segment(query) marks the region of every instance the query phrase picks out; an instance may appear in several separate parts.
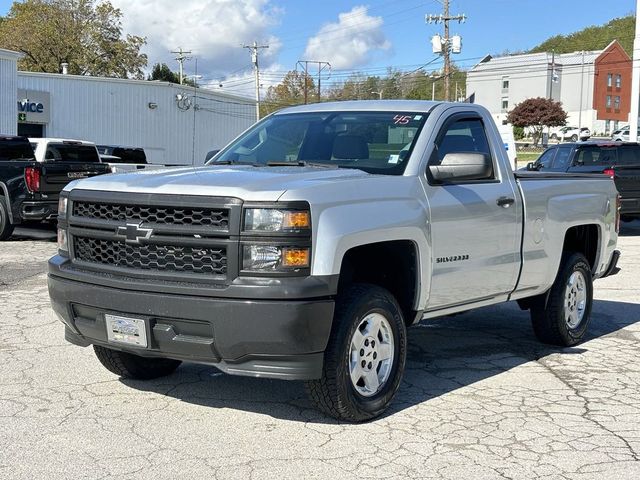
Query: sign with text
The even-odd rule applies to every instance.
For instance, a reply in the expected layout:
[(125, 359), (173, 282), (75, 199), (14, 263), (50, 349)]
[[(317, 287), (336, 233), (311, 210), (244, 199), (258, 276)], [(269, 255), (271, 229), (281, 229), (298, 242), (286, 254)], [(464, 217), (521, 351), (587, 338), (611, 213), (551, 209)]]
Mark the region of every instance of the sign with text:
[(47, 92), (19, 89), (17, 103), (18, 121), (22, 123), (38, 123), (45, 124), (50, 121), (50, 94)]

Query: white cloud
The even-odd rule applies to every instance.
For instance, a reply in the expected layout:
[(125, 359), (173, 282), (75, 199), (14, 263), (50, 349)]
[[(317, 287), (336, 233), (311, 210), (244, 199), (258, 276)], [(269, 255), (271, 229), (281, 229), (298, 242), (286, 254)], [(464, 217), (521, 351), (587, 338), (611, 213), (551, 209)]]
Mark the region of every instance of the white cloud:
[[(177, 63), (170, 52), (181, 47), (185, 50), (191, 50), (198, 61), (198, 73), (204, 75), (204, 80), (214, 80), (244, 70), (251, 71), (251, 60), (249, 51), (240, 47), (255, 41), (270, 45), (269, 49), (261, 50), (260, 66), (269, 66), (274, 60), (281, 46), (280, 40), (269, 34), (269, 29), (278, 23), (283, 11), (271, 6), (268, 0), (111, 0), (112, 4), (123, 11), (123, 30), (128, 33), (147, 37), (147, 45), (142, 49), (149, 57), (149, 67), (158, 62), (167, 63), (172, 69), (177, 70)], [(185, 71), (191, 75), (195, 69), (195, 60), (185, 62)]]
[(329, 61), (333, 68), (351, 68), (360, 66), (368, 63), (374, 54), (391, 49), (391, 44), (386, 38), (382, 29), (383, 23), (382, 17), (368, 16), (368, 6), (356, 6), (349, 12), (339, 14), (337, 23), (325, 24), (314, 37), (309, 38), (304, 55), (305, 59), (317, 61)]

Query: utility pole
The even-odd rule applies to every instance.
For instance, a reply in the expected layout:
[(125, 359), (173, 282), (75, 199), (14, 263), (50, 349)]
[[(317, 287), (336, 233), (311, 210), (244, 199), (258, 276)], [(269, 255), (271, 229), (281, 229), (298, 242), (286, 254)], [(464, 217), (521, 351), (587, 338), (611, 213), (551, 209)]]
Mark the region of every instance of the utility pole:
[(637, 0), (636, 5), (636, 12), (635, 35), (633, 46), (632, 65), (632, 77), (631, 100), (629, 119), (629, 140), (633, 142), (637, 141), (638, 119), (640, 107), (639, 105), (640, 97), (640, 0)]
[(176, 51), (171, 51), (170, 53), (176, 54), (175, 60), (179, 62), (179, 82), (182, 86), (184, 77), (184, 62), (192, 58), (187, 56), (193, 52), (189, 51), (183, 51), (182, 47), (178, 47), (180, 48)]
[(549, 80), (549, 94), (548, 98), (553, 101), (553, 83), (555, 83), (554, 79), (555, 77), (555, 50), (552, 50), (552, 54), (551, 69)]
[(317, 64), (318, 68), (318, 102), (320, 102), (321, 94), (321, 75), (324, 70), (328, 68), (331, 72), (331, 65), (329, 62), (317, 61), (299, 60), (296, 64), (296, 70), (299, 64), (304, 70), (304, 103), (307, 104), (308, 102), (308, 70), (309, 64)]
[(251, 53), (252, 62), (254, 66), (255, 80), (256, 111), (256, 121), (260, 120), (260, 91), (259, 68), (259, 64), (258, 60), (259, 54), (259, 50), (269, 48), (269, 45), (258, 45), (255, 40), (252, 45), (242, 45), (243, 49), (244, 48), (250, 49)]
[(457, 35), (452, 38), (450, 37), (449, 22), (453, 20), (462, 23), (467, 19), (466, 15), (462, 14), (451, 16), (449, 10), (449, 0), (443, 0), (443, 13), (439, 15), (429, 14), (425, 16), (426, 23), (444, 23), (444, 37), (437, 35), (432, 38), (433, 52), (442, 55), (444, 60), (444, 100), (449, 102), (450, 96), (450, 87), (451, 65), (450, 53), (461, 53), (461, 38)]
[(582, 126), (581, 122), (582, 118), (583, 98), (584, 71), (584, 66), (585, 52), (584, 50), (582, 51), (581, 72), (580, 94), (579, 109), (578, 134), (579, 137), (580, 133), (580, 129)]

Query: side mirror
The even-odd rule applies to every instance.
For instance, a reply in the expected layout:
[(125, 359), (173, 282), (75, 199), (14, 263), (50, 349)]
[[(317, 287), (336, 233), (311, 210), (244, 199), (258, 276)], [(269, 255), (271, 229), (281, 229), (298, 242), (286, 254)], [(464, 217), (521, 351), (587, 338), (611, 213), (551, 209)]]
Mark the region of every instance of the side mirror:
[(526, 170), (529, 171), (535, 171), (537, 170), (536, 166), (534, 162), (528, 162), (527, 167), (526, 165)]
[(489, 155), (481, 153), (469, 152), (459, 153), (450, 153), (446, 154), (439, 165), (433, 165), (429, 166), (430, 172), (434, 180), (441, 181), (457, 181), (480, 180), (489, 179), (492, 175), (493, 166)]

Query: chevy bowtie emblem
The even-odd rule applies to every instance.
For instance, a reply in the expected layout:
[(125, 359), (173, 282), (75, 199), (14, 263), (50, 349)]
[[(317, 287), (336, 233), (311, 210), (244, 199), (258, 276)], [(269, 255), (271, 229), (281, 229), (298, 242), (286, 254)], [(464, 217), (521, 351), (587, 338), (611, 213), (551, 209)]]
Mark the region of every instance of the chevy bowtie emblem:
[(117, 228), (116, 233), (119, 236), (125, 236), (125, 243), (136, 244), (140, 243), (140, 239), (149, 239), (153, 232), (152, 229), (141, 228), (139, 224), (127, 223), (126, 226), (122, 226)]

